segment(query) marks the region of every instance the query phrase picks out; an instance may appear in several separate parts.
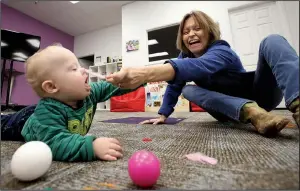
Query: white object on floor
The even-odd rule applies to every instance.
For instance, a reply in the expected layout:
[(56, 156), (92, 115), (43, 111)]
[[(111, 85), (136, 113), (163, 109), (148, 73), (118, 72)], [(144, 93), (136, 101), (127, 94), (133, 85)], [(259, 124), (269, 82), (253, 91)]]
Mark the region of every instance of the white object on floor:
[(201, 162), (199, 163), (206, 164), (210, 164), (214, 165), (217, 164), (217, 159), (210, 157), (207, 156), (203, 154), (198, 152), (199, 153), (196, 153), (185, 155), (185, 157), (192, 161)]
[(18, 148), (12, 157), (11, 164), (11, 170), (13, 175), (18, 179), (22, 181), (31, 181), (41, 177), (46, 174), (50, 167), (52, 162), (52, 153), (50, 147), (46, 144), (42, 142), (38, 141), (32, 141), (24, 144)]

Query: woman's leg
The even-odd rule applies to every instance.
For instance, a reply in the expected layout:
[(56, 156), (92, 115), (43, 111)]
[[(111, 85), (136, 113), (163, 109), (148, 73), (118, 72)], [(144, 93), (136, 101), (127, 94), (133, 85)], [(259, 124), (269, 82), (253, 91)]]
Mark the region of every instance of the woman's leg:
[(254, 101), (242, 98), (231, 96), (214, 91), (209, 90), (193, 85), (188, 85), (183, 88), (182, 92), (184, 97), (188, 100), (196, 104), (204, 109), (214, 117), (220, 121), (230, 121), (241, 122), (245, 123), (250, 122), (256, 128), (257, 132), (265, 136), (274, 136), (286, 126), (291, 120), (278, 116), (276, 116), (259, 107)]
[(294, 114), (293, 116), (299, 128), (299, 58), (296, 52), (290, 45), (282, 36), (278, 35), (270, 35), (263, 40), (260, 45), (259, 52), (259, 57), (258, 66), (255, 74), (254, 83), (253, 94), (258, 105), (268, 111), (275, 109), (284, 97), (286, 105)]
[(24, 108), (21, 110), (13, 114), (3, 115), (1, 115), (1, 140), (14, 141), (24, 141), (24, 139), (21, 134), (22, 129), (24, 125), (27, 120), (34, 112), (36, 105), (32, 105)]
[(183, 96), (188, 100), (194, 103), (205, 110), (216, 119), (219, 121), (224, 122), (233, 121), (237, 122), (240, 121), (240, 113), (242, 106), (251, 101), (246, 99), (230, 96), (217, 92), (208, 90), (198, 86), (194, 85), (187, 85), (183, 88), (182, 92)]

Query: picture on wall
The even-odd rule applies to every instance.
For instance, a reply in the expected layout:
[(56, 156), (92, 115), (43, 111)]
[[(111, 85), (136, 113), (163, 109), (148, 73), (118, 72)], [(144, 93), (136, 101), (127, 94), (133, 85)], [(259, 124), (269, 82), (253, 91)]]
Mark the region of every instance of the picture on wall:
[(139, 49), (139, 40), (131, 40), (126, 43), (126, 48), (127, 52), (132, 51), (134, 51)]

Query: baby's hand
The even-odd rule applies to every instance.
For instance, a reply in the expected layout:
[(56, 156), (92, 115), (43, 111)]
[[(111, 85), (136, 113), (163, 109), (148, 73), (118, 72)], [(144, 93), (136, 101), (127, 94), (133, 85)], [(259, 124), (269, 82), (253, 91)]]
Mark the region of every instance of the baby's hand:
[(119, 158), (123, 156), (122, 153), (122, 148), (118, 140), (117, 140), (113, 138), (98, 138), (93, 141), (93, 146), (94, 152), (97, 158), (104, 160), (112, 161), (113, 160), (117, 160), (117, 158)]

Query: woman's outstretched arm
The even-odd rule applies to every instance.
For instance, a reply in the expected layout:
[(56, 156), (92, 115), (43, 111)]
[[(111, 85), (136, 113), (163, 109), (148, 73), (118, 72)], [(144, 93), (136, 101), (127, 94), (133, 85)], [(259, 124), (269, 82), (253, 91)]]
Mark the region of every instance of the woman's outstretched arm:
[(124, 68), (119, 72), (111, 75), (107, 77), (107, 81), (112, 83), (123, 88), (129, 88), (131, 89), (148, 82), (166, 81), (172, 84), (179, 84), (192, 81), (199, 81), (208, 79), (210, 75), (219, 71), (226, 68), (230, 70), (239, 70), (243, 69), (241, 64), (235, 60), (239, 59), (238, 58), (229, 47), (224, 45), (212, 48), (206, 52), (203, 56), (196, 58), (171, 59), (165, 64), (135, 68)]
[(107, 82), (109, 82), (116, 86), (118, 86), (121, 88), (126, 88), (133, 89), (145, 83), (149, 82), (168, 81), (173, 80), (175, 76), (175, 72), (171, 64), (162, 64), (160, 65), (148, 66), (136, 68), (123, 68), (118, 72), (110, 75), (106, 77)]

